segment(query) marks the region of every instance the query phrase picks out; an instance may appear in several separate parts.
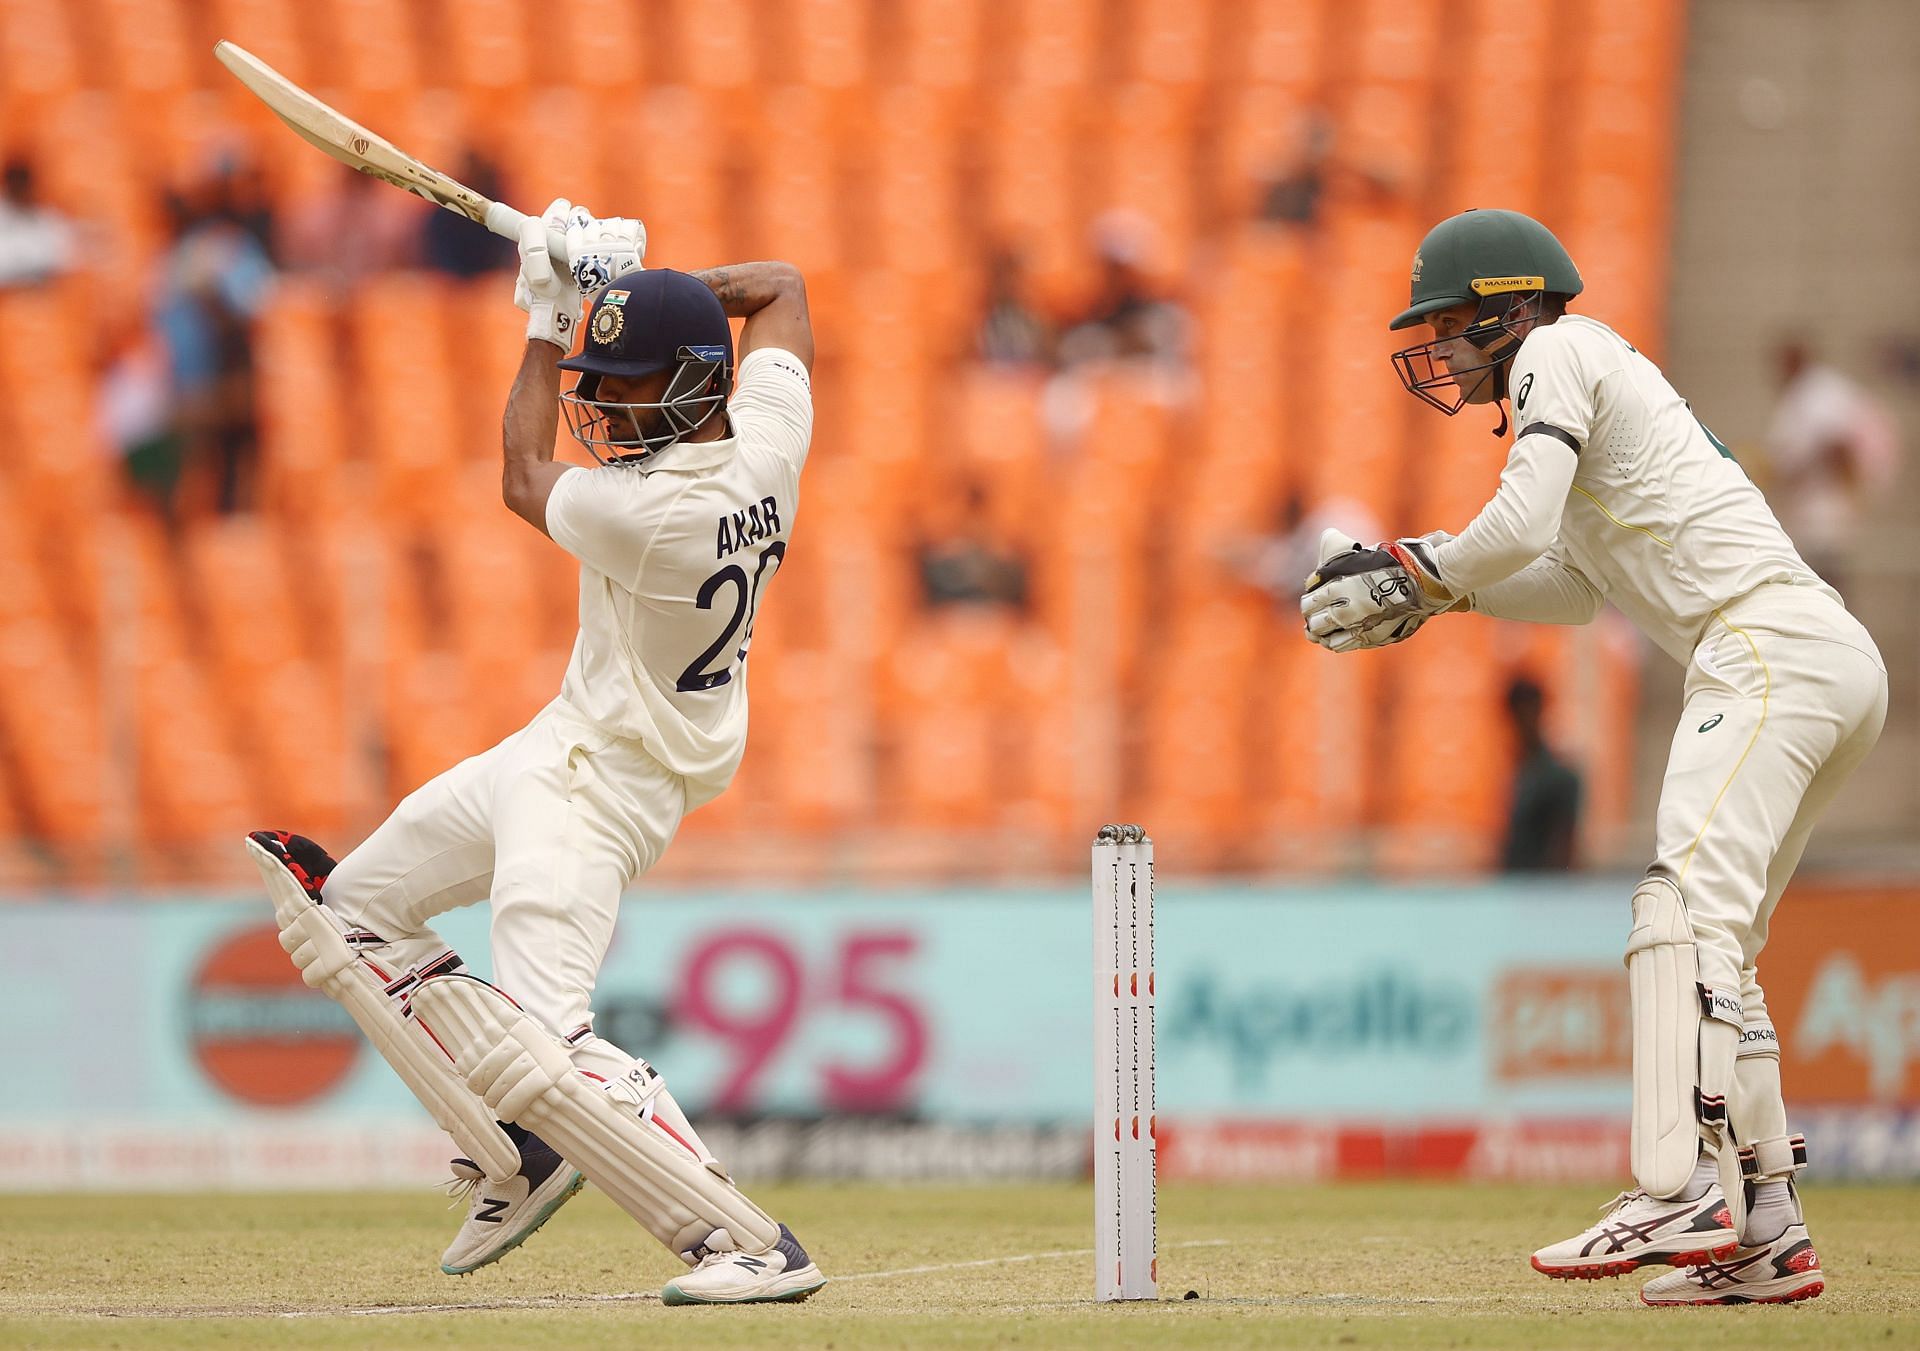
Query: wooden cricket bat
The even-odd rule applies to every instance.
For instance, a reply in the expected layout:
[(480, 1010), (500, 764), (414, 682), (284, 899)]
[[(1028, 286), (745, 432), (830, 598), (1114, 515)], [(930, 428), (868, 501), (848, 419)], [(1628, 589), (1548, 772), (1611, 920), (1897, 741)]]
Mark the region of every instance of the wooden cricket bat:
[[(517, 241), (524, 214), (503, 203), (492, 201), (447, 175), (428, 166), (321, 101), (236, 44), (222, 39), (214, 48), (214, 56), (301, 138), (344, 164), (479, 223), (493, 233)], [(564, 234), (548, 229), (549, 252), (556, 266), (564, 267), (568, 261)]]

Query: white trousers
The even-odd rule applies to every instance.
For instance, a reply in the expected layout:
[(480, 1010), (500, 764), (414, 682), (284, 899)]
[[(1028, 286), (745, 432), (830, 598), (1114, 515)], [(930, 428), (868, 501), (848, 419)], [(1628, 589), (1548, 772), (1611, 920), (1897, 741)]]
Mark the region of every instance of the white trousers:
[(590, 998), (615, 925), (620, 894), (660, 858), (687, 808), (683, 781), (634, 744), (593, 728), (557, 700), (500, 745), (460, 763), (410, 794), (370, 837), (341, 861), (324, 888), (327, 904), (349, 921), (379, 934), (404, 955), (446, 950), (426, 924), (441, 912), (490, 898), (494, 982), (558, 1036), (572, 1036), (591, 1024)]
[[(1802, 857), (1817, 819), (1875, 744), (1884, 722), (1888, 696), (1885, 666), (1867, 630), (1835, 600), (1812, 588), (1770, 584), (1722, 609), (1704, 635), (1687, 669), (1684, 709), (1675, 733), (1656, 818), (1656, 858), (1649, 872), (1674, 880), (1682, 895), (1697, 946), (1700, 982), (1718, 990), (1738, 990), (1748, 1031), (1773, 1037), (1756, 968), (1774, 909)], [(1786, 1133), (1775, 1055), (1770, 1076), (1746, 1074), (1748, 1045), (1742, 1044), (1742, 1070), (1729, 1105), (1735, 1132), (1745, 1141)]]

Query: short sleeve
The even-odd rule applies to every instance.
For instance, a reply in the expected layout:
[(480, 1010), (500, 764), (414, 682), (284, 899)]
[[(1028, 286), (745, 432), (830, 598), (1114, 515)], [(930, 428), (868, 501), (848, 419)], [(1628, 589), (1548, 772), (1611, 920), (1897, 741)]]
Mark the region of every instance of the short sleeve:
[(762, 347), (751, 352), (741, 361), (729, 412), (738, 429), (751, 430), (756, 439), (776, 450), (791, 464), (796, 474), (803, 468), (809, 450), (813, 421), (813, 409), (810, 377), (804, 364), (790, 352), (776, 347)]
[(1554, 325), (1531, 332), (1516, 357), (1511, 373), (1512, 419), (1519, 437), (1534, 429), (1567, 442), (1576, 454), (1587, 445), (1595, 419), (1595, 391), (1580, 356), (1574, 335), (1557, 331)]
[(546, 502), (546, 529), (555, 542), (584, 564), (629, 587), (637, 579), (650, 534), (635, 493), (643, 476), (616, 467), (595, 469), (575, 468), (558, 477)]

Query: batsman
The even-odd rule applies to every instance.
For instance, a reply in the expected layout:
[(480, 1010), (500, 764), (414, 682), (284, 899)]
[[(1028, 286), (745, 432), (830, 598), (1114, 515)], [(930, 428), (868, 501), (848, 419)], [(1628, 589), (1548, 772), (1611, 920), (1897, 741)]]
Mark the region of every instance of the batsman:
[(1870, 635), (1796, 551), (1759, 491), (1653, 363), (1602, 322), (1566, 311), (1584, 287), (1570, 255), (1541, 223), (1513, 211), (1471, 210), (1435, 225), (1414, 255), (1410, 306), (1391, 321), (1395, 331), (1425, 323), (1432, 337), (1393, 356), (1404, 385), (1449, 416), (1472, 404), (1499, 408), (1498, 434), (1515, 429), (1497, 492), (1458, 536), (1440, 532), (1367, 547), (1329, 530), (1301, 601), (1307, 636), (1338, 653), (1403, 642), (1435, 616), (1463, 610), (1536, 623), (1587, 624), (1609, 600), (1685, 670), (1684, 700), (1657, 809), (1655, 855), (1633, 894), (1626, 954), (1634, 1045), (1630, 1158), (1635, 1182), (1591, 1229), (1535, 1252), (1531, 1265), (1552, 1278), (1601, 1278), (1656, 1264), (1675, 1268), (1644, 1285), (1642, 1299), (1656, 1305), (1786, 1302), (1818, 1296), (1825, 1282), (1795, 1187), (1807, 1146), (1789, 1127), (1782, 1091), (1779, 1044), (1757, 972), (1771, 917), (1822, 811), (1877, 741), (1888, 703), (1886, 667)]
[[(747, 728), (746, 664), (755, 615), (787, 551), (811, 435), (813, 341), (803, 279), (786, 263), (753, 263), (692, 274), (643, 268), (645, 229), (637, 220), (600, 219), (562, 199), (521, 225), (516, 304), (527, 313), (526, 346), (504, 415), (503, 503), (579, 562), (579, 630), (558, 695), (519, 732), (416, 789), (372, 835), (337, 864), (313, 841), (281, 831), (256, 831), (247, 842), (275, 904), (282, 942), (309, 984), (338, 1000), (456, 1144), (455, 1183), (471, 1192), (469, 1215), (441, 1263), (461, 1275), (495, 1261), (529, 1236), (589, 1179), (691, 1268), (663, 1289), (667, 1304), (802, 1300), (826, 1282), (792, 1234), (736, 1188), (652, 1067), (594, 1032), (591, 998), (625, 888), (660, 859), (684, 815), (725, 790), (742, 758)], [(472, 975), (428, 922), (439, 912), (488, 900), (494, 983)], [(598, 467), (574, 467), (553, 459), (561, 412)], [(744, 319), (737, 369), (730, 317)], [(549, 252), (553, 238), (565, 239), (566, 266)]]

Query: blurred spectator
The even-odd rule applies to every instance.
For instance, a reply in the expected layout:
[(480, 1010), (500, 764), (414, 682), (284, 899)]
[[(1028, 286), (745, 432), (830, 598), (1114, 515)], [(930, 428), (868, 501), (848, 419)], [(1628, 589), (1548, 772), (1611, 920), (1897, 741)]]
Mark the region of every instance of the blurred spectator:
[(1168, 371), (1185, 369), (1188, 349), (1189, 318), (1184, 308), (1156, 293), (1145, 268), (1153, 246), (1152, 226), (1136, 213), (1116, 210), (1104, 214), (1094, 224), (1094, 242), (1100, 266), (1100, 284), (1094, 299), (1060, 339), (1060, 357), (1067, 366), (1094, 361), (1145, 361)]
[(924, 603), (930, 608), (961, 604), (1008, 606), (1019, 610), (1026, 607), (1029, 589), (1026, 563), (1017, 553), (995, 541), (985, 489), (976, 482), (969, 485), (963, 497), (964, 510), (960, 520), (939, 539), (922, 543), (917, 550), (917, 565)]
[(188, 461), (212, 465), (217, 506), (222, 513), (247, 509), (251, 504), (258, 441), (251, 325), (271, 285), (273, 270), (263, 245), (240, 220), (228, 190), (235, 180), (224, 174), (172, 203), (176, 239), (162, 265), (162, 285), (155, 318), (167, 350), (176, 427)]
[(277, 244), (274, 212), (263, 176), (257, 166), (241, 159), (236, 151), (227, 151), (215, 162), (207, 207), (209, 212), (246, 232), (269, 262), (274, 261)]
[(419, 203), (364, 173), (340, 173), (337, 189), (329, 197), (289, 216), (278, 234), (279, 257), (286, 269), (311, 273), (332, 293), (344, 293), (366, 276), (405, 267), (413, 261), (421, 232), (418, 217)]
[[(461, 278), (470, 278), (492, 272), (517, 270), (518, 256), (515, 243), (490, 233), (485, 227), (455, 213), (436, 208), (427, 213), (421, 236), (421, 257), (427, 268)], [(476, 152), (468, 151), (455, 178), (489, 200), (504, 200), (504, 189), (498, 168)]]
[(166, 355), (150, 331), (142, 325), (130, 325), (108, 336), (97, 394), (96, 417), (103, 440), (117, 454), (128, 486), (171, 526), (175, 517), (175, 497), (182, 466), (180, 439), (174, 428)]
[(1316, 113), (1308, 116), (1299, 158), (1266, 181), (1261, 194), (1258, 216), (1264, 222), (1310, 227), (1317, 223), (1333, 144), (1333, 125), (1324, 114)]
[(1120, 367), (1128, 381), (1160, 406), (1184, 405), (1192, 399), (1195, 390), (1189, 359), (1190, 315), (1181, 305), (1159, 293), (1146, 268), (1156, 243), (1151, 223), (1136, 212), (1113, 209), (1094, 221), (1092, 240), (1099, 266), (1099, 287), (1090, 301), (1066, 328), (1057, 343), (1058, 374), (1045, 386), (1041, 413), (1055, 447), (1075, 447), (1095, 412), (1097, 382), (1083, 377)]
[(1893, 419), (1864, 389), (1832, 367), (1817, 363), (1803, 342), (1788, 339), (1775, 352), (1781, 391), (1767, 436), (1771, 504), (1802, 556), (1827, 582), (1844, 591), (1848, 552), (1865, 504), (1892, 481), (1898, 468), (1899, 448)]
[(1386, 537), (1382, 525), (1367, 506), (1352, 499), (1330, 498), (1308, 513), (1300, 496), (1294, 492), (1284, 500), (1275, 529), (1271, 533), (1223, 542), (1218, 552), (1219, 561), (1250, 584), (1269, 593), (1278, 609), (1297, 616), (1297, 602), (1307, 578), (1320, 563), (1319, 538), (1327, 528), (1337, 528), (1368, 545)]
[(974, 340), (978, 356), (988, 364), (1029, 367), (1052, 365), (1054, 337), (1050, 323), (1028, 300), (1023, 261), (1015, 250), (1003, 248), (996, 250), (989, 261), (984, 312)]
[(1363, 204), (1379, 204), (1398, 196), (1404, 174), (1394, 170), (1388, 157), (1380, 154), (1364, 158), (1351, 153), (1335, 155), (1336, 139), (1333, 122), (1324, 112), (1315, 110), (1303, 118), (1299, 149), (1293, 161), (1275, 170), (1263, 184), (1255, 216), (1262, 222), (1310, 231), (1320, 223), (1328, 198), (1337, 194)]
[(1519, 755), (1500, 866), (1503, 872), (1570, 870), (1575, 866), (1575, 844), (1582, 793), (1581, 776), (1546, 744), (1542, 728), (1544, 693), (1537, 683), (1525, 676), (1514, 679), (1505, 694)]
[(9, 160), (0, 171), (0, 288), (38, 285), (71, 268), (74, 249), (73, 230), (64, 217), (39, 203), (33, 167), (25, 160)]

